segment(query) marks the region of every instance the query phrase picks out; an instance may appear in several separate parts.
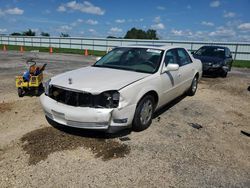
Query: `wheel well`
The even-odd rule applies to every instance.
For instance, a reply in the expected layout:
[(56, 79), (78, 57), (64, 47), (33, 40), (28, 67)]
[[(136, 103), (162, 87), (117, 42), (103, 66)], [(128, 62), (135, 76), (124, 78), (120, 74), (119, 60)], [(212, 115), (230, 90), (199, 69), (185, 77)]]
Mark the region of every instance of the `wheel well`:
[(155, 104), (155, 108), (157, 106), (159, 98), (157, 92), (153, 90), (150, 91), (143, 95), (144, 96), (140, 98), (142, 98), (146, 96), (146, 95), (150, 95), (153, 96)]
[(196, 76), (199, 80), (199, 76), (200, 76), (198, 71), (195, 75), (195, 78)]

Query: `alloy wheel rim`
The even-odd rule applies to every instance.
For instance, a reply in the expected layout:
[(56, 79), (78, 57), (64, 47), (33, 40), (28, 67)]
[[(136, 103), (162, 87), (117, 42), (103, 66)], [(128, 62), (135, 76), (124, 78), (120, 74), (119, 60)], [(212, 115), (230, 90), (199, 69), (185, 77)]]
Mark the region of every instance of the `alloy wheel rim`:
[(146, 124), (149, 122), (152, 116), (153, 106), (151, 101), (149, 100), (148, 100), (144, 102), (140, 115), (140, 119), (141, 123), (145, 125)]
[(193, 81), (192, 87), (192, 91), (195, 92), (197, 88), (197, 78), (195, 77)]

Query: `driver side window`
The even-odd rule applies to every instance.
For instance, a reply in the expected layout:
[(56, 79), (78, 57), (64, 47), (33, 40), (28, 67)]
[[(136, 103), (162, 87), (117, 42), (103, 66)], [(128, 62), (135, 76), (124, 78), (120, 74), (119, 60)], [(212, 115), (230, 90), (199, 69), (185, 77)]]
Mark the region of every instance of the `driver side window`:
[(175, 50), (169, 50), (168, 52), (167, 50), (164, 60), (165, 65), (166, 67), (169, 63), (172, 64), (177, 64), (177, 59)]

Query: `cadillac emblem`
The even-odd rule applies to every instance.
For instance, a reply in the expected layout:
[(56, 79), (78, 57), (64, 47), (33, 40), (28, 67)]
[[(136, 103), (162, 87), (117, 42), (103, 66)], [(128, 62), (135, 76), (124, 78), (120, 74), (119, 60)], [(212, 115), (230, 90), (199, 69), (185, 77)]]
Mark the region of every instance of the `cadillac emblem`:
[(72, 85), (72, 78), (70, 78), (68, 80), (70, 85), (71, 83)]

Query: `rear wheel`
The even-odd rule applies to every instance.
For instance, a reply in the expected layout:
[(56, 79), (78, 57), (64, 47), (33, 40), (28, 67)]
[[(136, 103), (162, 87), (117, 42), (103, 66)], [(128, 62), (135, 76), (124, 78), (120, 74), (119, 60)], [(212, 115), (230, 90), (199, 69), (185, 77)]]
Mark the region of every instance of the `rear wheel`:
[(192, 83), (190, 87), (187, 92), (187, 95), (192, 96), (194, 96), (196, 92), (198, 85), (198, 76), (195, 76), (192, 81)]
[(44, 88), (42, 82), (39, 86), (39, 88), (38, 88), (41, 93), (45, 92), (44, 91)]
[(134, 117), (133, 124), (133, 130), (137, 131), (141, 131), (147, 129), (150, 125), (152, 122), (152, 118), (154, 110), (155, 104), (153, 96), (149, 95), (147, 95), (141, 99), (137, 106)]
[(36, 96), (40, 96), (44, 91), (44, 88), (42, 83), (41, 83), (38, 88), (36, 88), (35, 92)]
[(23, 97), (24, 96), (23, 93), (23, 89), (22, 88), (18, 88), (18, 95), (19, 97)]

